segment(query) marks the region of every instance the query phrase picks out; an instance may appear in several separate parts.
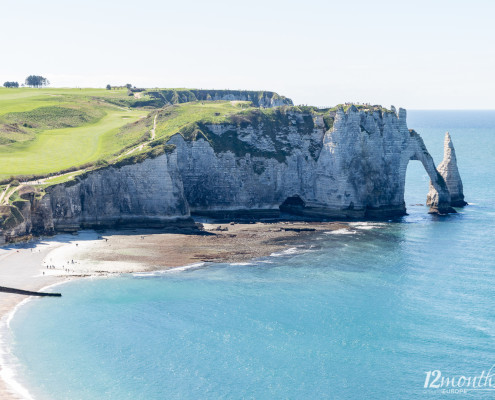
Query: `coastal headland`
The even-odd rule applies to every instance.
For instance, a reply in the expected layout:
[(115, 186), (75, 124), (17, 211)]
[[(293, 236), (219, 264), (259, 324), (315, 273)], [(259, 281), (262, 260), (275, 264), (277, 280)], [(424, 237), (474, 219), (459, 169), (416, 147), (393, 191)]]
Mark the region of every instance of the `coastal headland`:
[(279, 218), (281, 212), (315, 220), (353, 220), (386, 219), (405, 215), (404, 191), (407, 167), (411, 159), (420, 161), (430, 179), (431, 188), (427, 201), (430, 213), (441, 214), (455, 213), (454, 207), (465, 205), (452, 139), (446, 140), (445, 157), (438, 169), (418, 132), (408, 128), (406, 110), (367, 104), (342, 104), (329, 108), (294, 106), (291, 100), (272, 92), (219, 90), (159, 89), (134, 91), (90, 90), (9, 91), (0, 89), (0, 169), (1, 186), (0, 191), (0, 241), (11, 242), (19, 238), (90, 229), (145, 228), (192, 228), (195, 215), (216, 218)]

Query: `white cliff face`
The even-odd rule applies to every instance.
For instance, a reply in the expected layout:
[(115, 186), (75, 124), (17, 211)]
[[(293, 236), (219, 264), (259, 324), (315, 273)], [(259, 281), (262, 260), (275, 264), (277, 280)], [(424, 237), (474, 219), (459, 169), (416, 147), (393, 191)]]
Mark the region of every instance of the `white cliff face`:
[(70, 185), (56, 185), (48, 190), (47, 196), (50, 202), (54, 227), (55, 231), (71, 230), (87, 227), (123, 226), (127, 225), (152, 227), (157, 226), (165, 226), (172, 221), (189, 219), (189, 209), (183, 194), (182, 182), (177, 169), (176, 154), (165, 154), (153, 159), (148, 159), (141, 163), (128, 165), (117, 168), (110, 167), (89, 173), (77, 183)]
[[(312, 155), (312, 146), (321, 142), (324, 134), (323, 124), (308, 128), (303, 135), (297, 126), (304, 124), (300, 115), (289, 116), (286, 126), (281, 126), (273, 136), (266, 135), (265, 127), (249, 125), (245, 127), (238, 127), (231, 125), (207, 125), (209, 132), (215, 136), (216, 141), (233, 141), (233, 135), (242, 154), (235, 154), (235, 150), (217, 151), (206, 140), (188, 141), (177, 134), (168, 142), (177, 146), (179, 168), (184, 184), (184, 191), (192, 212), (207, 214), (225, 213), (225, 211), (247, 211), (265, 215), (278, 215), (280, 205), (287, 197), (307, 192), (307, 182), (312, 181), (317, 162)], [(280, 158), (285, 154), (285, 159)]]
[[(435, 168), (434, 163), (419, 135), (406, 127), (406, 110), (400, 109), (399, 113), (383, 111), (364, 112), (352, 107), (346, 112), (340, 110), (335, 113), (333, 127), (326, 132), (320, 116), (300, 113), (289, 114), (284, 124), (280, 123), (275, 134), (262, 124), (242, 126), (226, 125), (211, 125), (207, 127), (214, 142), (220, 140), (232, 142), (238, 140), (249, 148), (241, 153), (235, 149), (216, 149), (207, 140), (187, 141), (177, 134), (168, 142), (177, 145), (178, 160), (187, 200), (193, 212), (203, 214), (212, 214), (228, 210), (263, 211), (276, 210), (289, 198), (299, 197), (305, 205), (303, 210), (299, 207), (298, 212), (309, 216), (342, 218), (351, 217), (359, 218), (401, 215), (405, 213), (404, 193), (407, 164), (411, 160), (418, 160), (422, 162), (437, 190), (438, 196), (431, 206), (431, 212), (451, 212), (450, 195), (444, 180)], [(283, 153), (285, 158), (275, 157)], [(312, 122), (308, 124), (308, 118), (313, 118)]]
[[(451, 196), (451, 205), (455, 207), (462, 207), (468, 204), (464, 201), (463, 186), (462, 181), (458, 170), (455, 150), (449, 132), (446, 132), (444, 142), (444, 157), (442, 162), (438, 165), (437, 170), (444, 179)], [(427, 198), (427, 204), (429, 205), (435, 202), (438, 196), (438, 193), (434, 186), (430, 182), (430, 189)]]
[(355, 211), (360, 215), (363, 211), (365, 216), (373, 216), (401, 214), (405, 213), (404, 197), (405, 181), (407, 166), (410, 160), (420, 160), (439, 194), (437, 200), (431, 204), (431, 212), (451, 212), (450, 203), (450, 195), (442, 178), (435, 169), (434, 163), (421, 138), (416, 132), (408, 130), (406, 122), (406, 111), (399, 108), (399, 113), (378, 111), (372, 113), (360, 112), (352, 106), (348, 112), (338, 111), (336, 116), (333, 130), (326, 133), (324, 140), (324, 147), (320, 155), (318, 172), (319, 176), (316, 185), (317, 195), (314, 201), (332, 209)]
[(182, 180), (177, 167), (177, 153), (170, 153), (147, 159), (143, 162), (118, 167), (112, 166), (89, 172), (78, 177), (73, 181), (49, 187), (41, 200), (33, 194), (15, 206), (13, 213), (16, 217), (16, 223), (3, 226), (0, 236), (8, 241), (20, 236), (49, 234), (66, 231), (76, 231), (83, 228), (136, 227), (158, 228), (171, 227), (194, 228), (194, 222), (190, 217), (188, 204), (184, 196)]

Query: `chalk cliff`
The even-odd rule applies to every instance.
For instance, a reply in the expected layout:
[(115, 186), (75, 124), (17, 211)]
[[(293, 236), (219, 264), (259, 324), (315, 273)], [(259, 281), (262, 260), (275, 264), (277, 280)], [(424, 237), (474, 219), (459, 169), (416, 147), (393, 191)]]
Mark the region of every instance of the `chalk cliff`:
[(161, 90), (150, 90), (146, 93), (155, 100), (153, 104), (162, 106), (166, 105), (197, 101), (249, 101), (256, 107), (269, 108), (281, 106), (293, 106), (292, 100), (274, 92), (266, 91), (227, 90), (184, 89), (163, 89)]
[(68, 230), (76, 230), (81, 227), (138, 226), (161, 227), (179, 219), (183, 220), (189, 218), (189, 209), (184, 197), (182, 183), (177, 167), (176, 154), (172, 153), (143, 161), (145, 162), (118, 167), (110, 167), (90, 173), (73, 185), (55, 185), (47, 190), (51, 206), (53, 223), (55, 231)]
[(176, 145), (186, 198), (193, 212), (200, 214), (219, 215), (229, 211), (237, 213), (256, 211), (260, 214), (277, 213), (282, 203), (284, 210), (321, 218), (363, 218), (401, 215), (405, 213), (404, 192), (406, 171), (409, 160), (418, 160), (422, 162), (438, 193), (436, 200), (431, 203), (431, 212), (447, 213), (455, 211), (450, 207), (451, 198), (444, 179), (438, 172), (420, 136), (406, 127), (406, 110), (400, 109), (398, 113), (381, 109), (364, 112), (351, 105), (347, 112), (340, 109), (326, 115), (327, 126), (322, 116), (307, 112), (277, 110), (268, 118), (261, 110), (229, 124), (198, 126), (201, 135), (191, 140), (178, 133), (168, 142)]
[(318, 112), (311, 108), (297, 107), (283, 107), (265, 110), (253, 109), (235, 114), (222, 123), (204, 123), (199, 121), (182, 129), (168, 140), (168, 152), (128, 165), (109, 166), (78, 176), (75, 181), (48, 187), (44, 193), (34, 193), (15, 206), (15, 216), (4, 214), (3, 234), (7, 240), (23, 235), (69, 231), (90, 227), (141, 226), (159, 227), (175, 225), (192, 226), (190, 213), (214, 216), (279, 216), (280, 211), (315, 218), (387, 218), (405, 214), (404, 191), (407, 166), (410, 160), (419, 160), (429, 175), (432, 189), (428, 197), (430, 212), (442, 214), (456, 211), (451, 207), (463, 204), (462, 183), (457, 169), (455, 154), (450, 136), (446, 137), (445, 157), (438, 170), (421, 137), (406, 125), (406, 110), (387, 110), (377, 106), (359, 109), (352, 105), (345, 111), (341, 108)]
[[(438, 165), (437, 169), (444, 179), (451, 196), (451, 205), (455, 207), (462, 207), (467, 205), (464, 198), (462, 181), (458, 170), (455, 149), (451, 138), (449, 132), (446, 132), (444, 142), (444, 157), (442, 162)], [(434, 186), (430, 183), (430, 189), (427, 198), (427, 205), (433, 204), (437, 201), (438, 193)]]
[(138, 227), (160, 228), (165, 227), (191, 227), (195, 224), (190, 217), (189, 208), (183, 194), (182, 181), (177, 168), (176, 153), (165, 154), (158, 157), (147, 159), (140, 163), (121, 166), (111, 166), (83, 174), (75, 181), (48, 187), (42, 197), (33, 190), (20, 201), (15, 204), (15, 219), (3, 227), (3, 235), (7, 240), (30, 234), (50, 234), (55, 232), (76, 231), (83, 228)]

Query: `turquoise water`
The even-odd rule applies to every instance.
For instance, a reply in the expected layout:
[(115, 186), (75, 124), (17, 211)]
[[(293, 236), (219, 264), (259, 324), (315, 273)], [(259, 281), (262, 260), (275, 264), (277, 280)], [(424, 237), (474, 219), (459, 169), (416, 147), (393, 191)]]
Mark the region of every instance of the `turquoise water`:
[[(60, 287), (63, 299), (38, 299), (20, 308), (11, 325), (14, 337), (13, 350), (21, 364), (22, 381), (38, 399), (324, 399), (390, 399), (445, 398), (440, 389), (424, 388), (426, 371), (440, 370), (443, 377), (475, 376), (495, 365), (495, 176), (495, 112), (437, 112), (409, 111), (409, 125), (421, 133), (437, 164), (442, 159), (444, 131), (450, 130), (455, 145), (467, 201), (473, 204), (446, 219), (428, 215), (425, 206), (408, 206), (410, 214), (399, 223), (357, 224), (349, 231), (317, 235), (310, 241), (288, 252), (244, 265), (217, 264), (171, 273), (78, 281)], [(424, 203), (428, 187), (428, 177), (418, 162), (411, 162), (408, 171), (406, 205)], [(456, 397), (491, 398), (494, 392), (478, 391)]]

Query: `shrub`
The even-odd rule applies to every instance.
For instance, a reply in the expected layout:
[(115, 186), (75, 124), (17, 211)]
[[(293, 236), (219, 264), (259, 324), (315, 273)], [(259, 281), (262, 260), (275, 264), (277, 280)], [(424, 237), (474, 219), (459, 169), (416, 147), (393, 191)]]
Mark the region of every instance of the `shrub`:
[(17, 82), (12, 81), (8, 81), (4, 83), (3, 86), (7, 88), (17, 88), (19, 87), (19, 83)]

